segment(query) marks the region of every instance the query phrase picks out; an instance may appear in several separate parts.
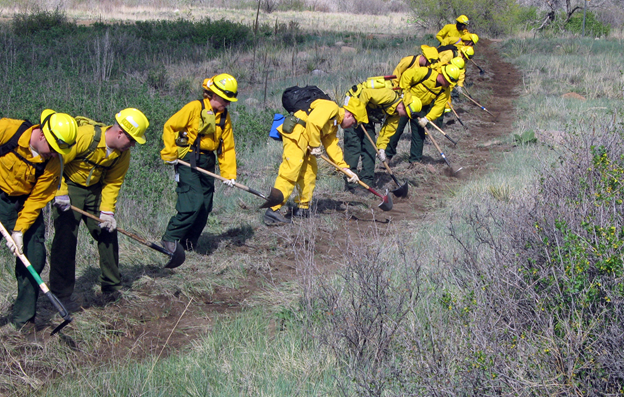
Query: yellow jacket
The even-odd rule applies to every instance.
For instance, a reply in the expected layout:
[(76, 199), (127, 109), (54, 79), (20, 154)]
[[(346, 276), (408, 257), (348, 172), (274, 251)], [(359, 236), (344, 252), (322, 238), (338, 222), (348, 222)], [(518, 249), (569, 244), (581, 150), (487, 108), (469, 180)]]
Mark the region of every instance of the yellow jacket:
[(394, 88), (399, 86), (399, 81), (403, 73), (408, 69), (420, 67), (419, 62), (419, 58), (423, 55), (413, 55), (402, 58), (395, 68), (392, 74), (397, 77), (391, 81)]
[(100, 211), (115, 212), (118, 195), (130, 163), (130, 149), (122, 152), (116, 149), (107, 156), (107, 147), (105, 141), (105, 132), (112, 126), (101, 127), (101, 135), (99, 143), (93, 152), (89, 153), (89, 148), (95, 137), (95, 126), (91, 125), (79, 126), (75, 145), (67, 155), (63, 156), (64, 163), (64, 177), (60, 187), (55, 196), (68, 195), (68, 188), (65, 177), (77, 184), (86, 187), (92, 186), (99, 182), (102, 186)]
[[(403, 74), (400, 81), (400, 87), (405, 91), (409, 90), (412, 94), (420, 99), (424, 108), (432, 103), (433, 105), (426, 116), (431, 122), (442, 115), (447, 101), (450, 97), (450, 87), (437, 86), (436, 80), (439, 73), (435, 70), (424, 67), (414, 69), (410, 69)], [(428, 78), (425, 79), (429, 71), (431, 71)]]
[(446, 39), (451, 38), (457, 38), (461, 37), (464, 33), (469, 33), (467, 29), (462, 30), (461, 32), (457, 30), (456, 23), (446, 25), (437, 33), (436, 37), (442, 45), (448, 44)]
[[(441, 71), (441, 67), (450, 63), (451, 59), (459, 55), (459, 51), (456, 52), (452, 50), (446, 50), (439, 53), (440, 57), (440, 61), (434, 65), (431, 66), (440, 73)], [(465, 80), (465, 73), (466, 67), (460, 70), (460, 76), (456, 84), (458, 86), (463, 87)]]
[(235, 146), (231, 120), (228, 112), (222, 129), (219, 125), (224, 112), (220, 112), (215, 114), (208, 99), (203, 99), (205, 109), (203, 118), (201, 102), (197, 100), (190, 102), (172, 116), (164, 125), (163, 135), (164, 147), (161, 151), (161, 158), (166, 161), (171, 161), (178, 158), (178, 149), (175, 140), (180, 132), (186, 131), (191, 146), (197, 140), (199, 128), (203, 127), (204, 132), (200, 138), (199, 146), (201, 151), (216, 151), (221, 143), (221, 153), (218, 157), (220, 171), (220, 175), (228, 179), (236, 179), (237, 173)]
[[(301, 110), (294, 113), (294, 116), (303, 120), (307, 123), (304, 129), (300, 124), (296, 126), (291, 134), (285, 135), (299, 142), (301, 135), (306, 139), (309, 147), (319, 147), (322, 143), (329, 157), (339, 166), (345, 168), (350, 168), (344, 160), (343, 153), (339, 145), (339, 141), (337, 137), (338, 126), (342, 123), (345, 114), (345, 110), (332, 101), (323, 99), (318, 99), (310, 104), (311, 111), (309, 116), (305, 111)], [(277, 130), (281, 132), (281, 127)]]
[[(28, 196), (18, 215), (14, 230), (24, 233), (30, 228), (39, 215), (41, 210), (53, 197), (59, 183), (60, 171), (60, 162), (58, 156), (48, 160), (43, 173), (35, 180), (36, 170), (18, 157), (15, 152), (31, 163), (45, 163), (41, 156), (33, 157), (30, 147), (30, 142), (32, 131), (40, 126), (36, 125), (26, 130), (18, 141), (18, 146), (11, 152), (0, 158), (0, 189), (10, 196)], [(0, 122), (0, 145), (7, 143), (24, 121), (4, 118)]]
[(401, 99), (397, 92), (389, 88), (374, 89), (364, 88), (359, 96), (360, 101), (366, 106), (367, 110), (381, 110), (386, 116), (385, 121), (381, 128), (376, 144), (377, 148), (385, 150), (392, 136), (396, 131), (400, 117), (396, 111), (396, 107), (400, 103)]

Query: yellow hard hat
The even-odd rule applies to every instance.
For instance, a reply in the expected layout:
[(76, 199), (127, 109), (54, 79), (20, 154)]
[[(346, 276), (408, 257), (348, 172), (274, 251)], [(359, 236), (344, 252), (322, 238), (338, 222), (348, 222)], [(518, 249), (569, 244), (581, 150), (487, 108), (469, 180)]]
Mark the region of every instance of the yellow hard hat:
[(434, 63), (438, 61), (439, 59), (439, 54), (437, 48), (428, 46), (429, 45), (421, 45), (421, 50), (422, 54), (430, 63)]
[(468, 59), (472, 58), (473, 55), (474, 57), (475, 51), (474, 53), (474, 48), (470, 46), (464, 46), (460, 48), (460, 50), (464, 56)]
[(222, 73), (211, 78), (205, 79), (202, 85), (204, 89), (210, 90), (229, 102), (234, 102), (238, 101), (237, 97), (238, 93), (238, 85), (236, 79), (231, 75), (226, 73)]
[(456, 20), (458, 22), (462, 24), (467, 25), (469, 24), (469, 20), (467, 16), (464, 15), (460, 15)]
[(346, 96), (344, 103), (344, 109), (352, 113), (358, 123), (364, 124), (368, 123), (368, 117), (365, 105), (357, 98)]
[(70, 115), (63, 113), (58, 113), (50, 109), (46, 109), (41, 113), (40, 120), (40, 125), (47, 142), (54, 151), (63, 155), (69, 153), (76, 140), (78, 127), (75, 119)]
[(473, 44), (477, 44), (477, 43), (479, 40), (479, 38), (477, 34), (471, 33), (470, 32), (471, 42), (472, 40)]
[(402, 100), (408, 117), (411, 119), (418, 116), (417, 115), (422, 109), (422, 102), (418, 97), (411, 95), (408, 91), (405, 95)]
[(456, 66), (461, 70), (464, 69), (465, 65), (465, 61), (460, 57), (455, 57), (451, 59), (450, 63)]
[(144, 144), (146, 141), (144, 136), (145, 132), (149, 126), (149, 122), (147, 118), (140, 110), (133, 108), (128, 108), (121, 111), (115, 115), (115, 118), (120, 127), (135, 140), (138, 144)]
[(458, 67), (456, 65), (452, 64), (447, 64), (449, 65), (445, 65), (442, 69), (442, 73), (446, 80), (452, 84), (455, 84), (458, 80), (460, 76), (460, 71)]

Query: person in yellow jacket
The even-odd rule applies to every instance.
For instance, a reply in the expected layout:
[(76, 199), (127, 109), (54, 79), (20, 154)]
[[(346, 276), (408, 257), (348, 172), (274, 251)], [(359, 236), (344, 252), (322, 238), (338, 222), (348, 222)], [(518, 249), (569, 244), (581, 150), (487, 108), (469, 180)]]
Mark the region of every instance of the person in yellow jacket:
[(466, 33), (459, 36), (450, 36), (444, 39), (441, 45), (437, 50), (442, 51), (440, 47), (444, 47), (452, 45), (458, 47), (456, 48), (460, 48), (463, 46), (472, 46), (476, 45), (479, 40), (479, 35), (472, 33)]
[[(385, 150), (398, 125), (400, 117), (408, 117), (421, 111), (422, 106), (419, 99), (415, 97), (409, 102), (398, 92), (389, 88), (371, 88), (377, 85), (369, 84), (369, 80), (352, 87), (345, 95), (358, 98), (366, 108), (369, 122), (363, 125), (371, 138), (375, 138), (375, 124), (382, 124), (376, 143), (377, 151), (361, 128), (344, 128), (344, 158), (351, 170), (356, 170), (360, 159), (362, 165), (358, 175), (359, 179), (369, 185), (374, 185), (374, 178), (375, 158), (377, 153), (381, 162), (386, 161)], [(353, 184), (347, 184), (347, 189), (353, 193), (358, 192)]]
[[(14, 244), (6, 243), (14, 253), (23, 253), (28, 259), (35, 271), (41, 273), (45, 265), (46, 258), (45, 241), (45, 225), (41, 210), (53, 197), (59, 185), (62, 165), (59, 155), (67, 153), (75, 142), (77, 127), (75, 119), (69, 115), (46, 109), (41, 113), (40, 124), (34, 125), (27, 121), (4, 118), (0, 119), (0, 221), (11, 234)], [(39, 286), (18, 258), (14, 269), (18, 285), (18, 293), (13, 308), (12, 324), (18, 329), (22, 329), (27, 323), (34, 324)]]
[[(75, 257), (80, 221), (84, 221), (91, 235), (98, 243), (101, 274), (99, 278), (102, 292), (110, 297), (122, 287), (121, 281), (115, 213), (119, 192), (130, 164), (130, 149), (137, 143), (142, 144), (146, 141), (144, 135), (149, 123), (147, 118), (139, 109), (129, 108), (120, 111), (115, 116), (115, 124), (110, 126), (95, 125), (88, 123), (79, 127), (76, 144), (63, 158), (65, 164), (62, 183), (53, 202), (53, 215), (55, 231), (51, 249), (50, 264), (50, 289), (64, 304), (68, 310), (72, 310), (75, 302), (70, 299), (75, 287)], [(71, 210), (72, 205), (100, 218), (104, 222), (100, 223)]]
[[(219, 163), (220, 175), (229, 180), (223, 183), (232, 188), (237, 176), (235, 144), (231, 120), (227, 108), (231, 102), (237, 102), (238, 86), (236, 79), (231, 75), (224, 73), (204, 80), (203, 85), (203, 98), (187, 104), (170, 118), (164, 125), (163, 136), (164, 147), (160, 153), (164, 161), (175, 166), (178, 185), (176, 189), (177, 195), (176, 209), (178, 213), (172, 217), (162, 238), (162, 245), (171, 252), (175, 252), (178, 243), (188, 250), (195, 249), (213, 205), (214, 179), (197, 171), (194, 167), (199, 167), (215, 173), (215, 153)], [(177, 164), (179, 158), (191, 164), (192, 168)]]
[(317, 158), (323, 154), (321, 143), (331, 160), (346, 171), (349, 175), (349, 183), (355, 183), (359, 180), (356, 174), (350, 170), (343, 158), (343, 153), (338, 143), (337, 132), (339, 127), (348, 128), (357, 123), (367, 123), (368, 119), (365, 107), (357, 98), (346, 97), (343, 107), (339, 107), (334, 101), (323, 99), (317, 99), (310, 104), (310, 114), (301, 109), (293, 114), (299, 120), (290, 131), (283, 130), (284, 125), (278, 128), (283, 140), (283, 157), (274, 186), (283, 194), (284, 199), (282, 203), (267, 209), (264, 215), (264, 222), (268, 225), (277, 225), (291, 223), (280, 212), (280, 208), (284, 205), (297, 185), (298, 194), (295, 200), (297, 206), (292, 213), (293, 217), (309, 217), (310, 213), (309, 209), (312, 198), (317, 176)]
[[(423, 108), (409, 121), (412, 129), (412, 138), (409, 161), (412, 163), (420, 162), (422, 158), (424, 140), (426, 136), (424, 128), (430, 121), (434, 121), (443, 114), (445, 106), (450, 96), (451, 85), (455, 84), (459, 78), (460, 72), (456, 65), (450, 64), (443, 67), (440, 72), (430, 68), (418, 68), (406, 71), (401, 77), (400, 86), (409, 101), (411, 96), (417, 97), (421, 101)], [(396, 154), (396, 147), (400, 138), (400, 134), (396, 133), (391, 138), (386, 153), (389, 159)]]
[(437, 64), (439, 60), (439, 56), (438, 51), (435, 47), (431, 47), (427, 45), (421, 45), (421, 54), (403, 57), (394, 69), (393, 74), (395, 77), (392, 81), (392, 86), (395, 88), (399, 86), (399, 81), (402, 75), (406, 70), (419, 67), (429, 67), (434, 64)]
[(456, 20), (456, 24), (448, 24), (443, 27), (436, 35), (436, 37), (441, 44), (441, 45), (445, 45), (446, 39), (450, 37), (459, 37), (468, 32), (467, 28), (469, 21), (468, 17), (464, 15), (460, 15)]

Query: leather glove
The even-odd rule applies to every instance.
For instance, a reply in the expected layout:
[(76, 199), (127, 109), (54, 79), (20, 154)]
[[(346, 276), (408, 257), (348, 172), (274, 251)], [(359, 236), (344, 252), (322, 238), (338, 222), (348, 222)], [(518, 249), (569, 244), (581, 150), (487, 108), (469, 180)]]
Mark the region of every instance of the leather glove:
[(418, 123), (420, 126), (420, 127), (424, 128), (428, 125), (429, 121), (426, 117), (423, 117), (418, 119)]
[(360, 181), (357, 175), (352, 171), (348, 168), (343, 168), (348, 177), (347, 182), (352, 183), (356, 183)]
[(310, 150), (310, 154), (318, 158), (323, 154), (323, 151), (321, 147), (319, 146), (320, 147), (311, 148)]
[(380, 149), (379, 148), (377, 157), (379, 158), (381, 162), (383, 162), (387, 161), (387, 158), (385, 153), (385, 149)]
[(20, 254), (23, 254), (23, 236), (22, 232), (18, 231), (13, 231), (11, 235), (12, 239), (14, 243), (7, 241), (6, 243), (9, 248), (14, 255), (16, 256)]
[(458, 94), (462, 94), (463, 92), (463, 87), (459, 86), (457, 86), (454, 88), (457, 93)]
[(63, 195), (59, 196), (56, 196), (53, 201), (53, 206), (57, 207), (60, 211), (64, 212), (70, 210), (71, 206), (71, 201), (69, 196), (67, 195)]
[(227, 179), (229, 180), (224, 180), (223, 183), (229, 187), (234, 187), (235, 185), (233, 184), (237, 181), (234, 179)]
[(165, 163), (172, 165), (177, 165), (178, 163), (178, 159), (174, 159), (176, 160), (165, 160)]
[(109, 232), (111, 232), (115, 231), (117, 227), (115, 218), (113, 212), (104, 211), (100, 211), (100, 218), (103, 222), (99, 224), (100, 229), (105, 229)]

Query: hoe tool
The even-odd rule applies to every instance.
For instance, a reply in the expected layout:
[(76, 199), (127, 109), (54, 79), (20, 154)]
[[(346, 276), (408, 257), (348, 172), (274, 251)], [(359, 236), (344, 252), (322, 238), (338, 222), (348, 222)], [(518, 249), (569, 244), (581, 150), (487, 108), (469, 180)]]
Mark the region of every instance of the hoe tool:
[[(176, 244), (176, 248), (175, 252), (171, 252), (163, 247), (148, 241), (140, 237), (133, 233), (117, 228), (117, 231), (150, 248), (169, 256), (169, 261), (165, 264), (164, 268), (176, 268), (183, 264), (185, 260), (185, 254), (184, 250), (180, 244)], [(102, 220), (96, 216), (71, 205), (71, 209), (81, 214), (82, 215), (102, 223)]]
[(453, 175), (460, 171), (463, 167), (459, 167), (461, 168), (455, 170), (451, 165), (439, 146), (436, 141), (430, 133), (426, 127), (424, 127), (426, 135), (430, 138), (432, 142), (446, 163), (449, 168), (450, 168)]
[[(266, 202), (259, 208), (269, 208), (282, 203), (284, 199), (283, 194), (272, 186), (268, 196), (265, 195), (253, 189), (239, 183), (235, 182), (234, 186), (238, 188), (248, 192), (266, 200)], [(224, 181), (228, 181), (228, 179), (216, 174), (201, 168), (197, 167), (193, 169), (217, 179)], [(182, 160), (178, 160), (178, 163), (192, 168), (191, 164)]]
[[(64, 321), (51, 332), (51, 336), (57, 333), (73, 320), (70, 316), (69, 313), (63, 305), (53, 293), (47, 287), (24, 254), (16, 253), (15, 255), (19, 258), (36, 282), (41, 290), (48, 298), (53, 305), (57, 310)], [(11, 235), (0, 222), (0, 231), (6, 240), (15, 246), (15, 243)]]
[(455, 141), (449, 136), (440, 128), (435, 124), (432, 121), (428, 120), (429, 124), (433, 126), (437, 130), (441, 133), (455, 145), (457, 145), (457, 142)]
[[(393, 206), (392, 200), (390, 195), (389, 197), (387, 190), (385, 195), (382, 195), (370, 187), (362, 181), (357, 181), (360, 185), (382, 199), (382, 202), (377, 206), (384, 211), (390, 211)], [(333, 166), (339, 171), (347, 175), (349, 174), (345, 171), (339, 166), (330, 160), (330, 159), (323, 155), (321, 155), (322, 160), (323, 159)]]
[(467, 131), (468, 131), (467, 127), (464, 124), (458, 115), (454, 108), (450, 102), (448, 102), (449, 106), (453, 113), (455, 117), (462, 126), (466, 132)]
[[(408, 184), (406, 181), (402, 186), (394, 175), (392, 171), (386, 161), (383, 161), (383, 164), (397, 186), (397, 189), (391, 191), (395, 196), (400, 197), (406, 197), (408, 193)], [(379, 156), (379, 151), (377, 148), (375, 143), (371, 137), (368, 133), (364, 125), (360, 125), (366, 136), (373, 146)]]
[(485, 71), (478, 65), (476, 63), (471, 57), (470, 60), (479, 70), (480, 75), (485, 75)]
[(494, 118), (497, 118), (483, 106), (477, 102), (471, 97), (465, 93), (462, 93), (462, 94), (476, 105), (481, 108), (481, 109), (485, 111), (491, 116)]

